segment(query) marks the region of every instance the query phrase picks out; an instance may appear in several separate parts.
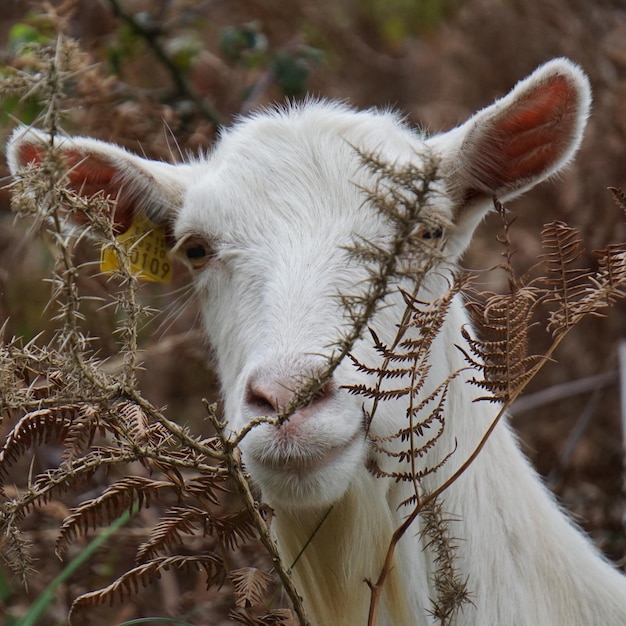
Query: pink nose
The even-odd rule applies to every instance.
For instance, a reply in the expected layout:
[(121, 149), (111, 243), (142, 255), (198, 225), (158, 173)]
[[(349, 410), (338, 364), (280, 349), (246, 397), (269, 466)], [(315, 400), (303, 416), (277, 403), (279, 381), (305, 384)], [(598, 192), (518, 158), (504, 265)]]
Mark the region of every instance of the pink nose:
[[(247, 380), (245, 401), (252, 413), (259, 415), (271, 415), (285, 410), (290, 404), (297, 393), (309, 381), (306, 377), (302, 379), (292, 377), (279, 380), (273, 380), (267, 376), (254, 374)], [(336, 393), (336, 385), (332, 378), (326, 381), (312, 399), (305, 405), (298, 407), (298, 411), (306, 407), (311, 408), (317, 407), (332, 398)]]

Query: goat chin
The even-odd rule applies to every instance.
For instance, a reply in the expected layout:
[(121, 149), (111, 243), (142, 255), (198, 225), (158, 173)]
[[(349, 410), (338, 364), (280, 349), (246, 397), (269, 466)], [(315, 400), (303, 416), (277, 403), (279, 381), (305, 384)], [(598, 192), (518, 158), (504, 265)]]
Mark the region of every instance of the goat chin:
[[(320, 509), (331, 505), (343, 497), (356, 474), (362, 471), (368, 447), (365, 431), (361, 428), (355, 429), (353, 433), (342, 433), (329, 436), (332, 431), (326, 433), (301, 433), (287, 422), (280, 428), (270, 425), (257, 427), (242, 444), (243, 458), (250, 473), (263, 494), (263, 499), (272, 506), (284, 509)], [(286, 435), (282, 430), (297, 430)]]

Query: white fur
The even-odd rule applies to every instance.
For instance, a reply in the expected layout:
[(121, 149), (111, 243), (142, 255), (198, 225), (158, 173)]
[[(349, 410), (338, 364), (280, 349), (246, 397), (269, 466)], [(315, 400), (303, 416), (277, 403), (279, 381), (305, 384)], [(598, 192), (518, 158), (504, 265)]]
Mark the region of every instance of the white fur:
[[(434, 210), (456, 223), (445, 247), (451, 263), (468, 246), (473, 230), (490, 206), (491, 194), (511, 198), (557, 171), (570, 160), (580, 142), (591, 99), (585, 74), (565, 59), (546, 64), (504, 98), (451, 132), (428, 139), (409, 130), (395, 115), (352, 111), (338, 104), (312, 103), (245, 119), (224, 135), (211, 156), (181, 167), (178, 180), (170, 166), (156, 165), (88, 139), (67, 140), (68, 146), (119, 166), (123, 181), (141, 190), (141, 202), (155, 217), (175, 210), (175, 237), (199, 236), (216, 243), (218, 256), (195, 275), (208, 335), (214, 349), (230, 427), (237, 432), (253, 418), (286, 404), (299, 378), (319, 369), (348, 324), (336, 295), (361, 290), (368, 272), (345, 251), (356, 236), (383, 242), (390, 236), (388, 223), (364, 202), (360, 187), (372, 187), (372, 175), (360, 165), (354, 148), (374, 152), (393, 163), (418, 162), (427, 152), (438, 155), (444, 179)], [(255, 428), (242, 442), (243, 455), (253, 479), (276, 512), (273, 530), (288, 565), (329, 513), (294, 570), (307, 610), (317, 626), (366, 625), (370, 592), (363, 579), (377, 579), (392, 534), (408, 512), (397, 505), (411, 493), (411, 486), (373, 477), (364, 466), (372, 451), (365, 434), (362, 400), (348, 394), (341, 386), (370, 381), (345, 359), (321, 399), (297, 412), (280, 430), (267, 425)], [(521, 453), (508, 424), (501, 423), (475, 462), (444, 494), (444, 511), (460, 520), (451, 525), (458, 544), (458, 568), (473, 597), (458, 618), (458, 626), (618, 626), (626, 624), (626, 580), (610, 566), (562, 512)], [(536, 172), (489, 186), (480, 176), (502, 166), (486, 147), (499, 147), (491, 134), (501, 119), (527, 120), (524, 99), (557, 76), (564, 77), (567, 95), (554, 121), (562, 136), (549, 139), (555, 154)], [(433, 557), (420, 539), (419, 522), (402, 539), (383, 599), (378, 625), (425, 626), (434, 623), (431, 613)], [(423, 482), (426, 492), (437, 487), (470, 455), (495, 416), (499, 407), (475, 400), (476, 388), (466, 382), (475, 372), (458, 376), (451, 384), (446, 409), (446, 429), (436, 446), (420, 463), (433, 466), (456, 446), (450, 462)], [(469, 323), (461, 301), (457, 297), (432, 351), (432, 368), (423, 393), (431, 392), (452, 372), (463, 369), (461, 328)], [(399, 293), (392, 293), (370, 324), (385, 342), (393, 339), (403, 306)], [(388, 435), (407, 425), (402, 402), (382, 402), (370, 427), (373, 435)], [(8, 153), (12, 172), (24, 167), (18, 157), (20, 144), (44, 140), (19, 130)], [(354, 356), (369, 365), (381, 364), (367, 337), (355, 345)], [(444, 282), (433, 275), (423, 286), (420, 298), (431, 299), (442, 293)], [(186, 192), (181, 208), (171, 207), (182, 185)], [(394, 463), (385, 456), (376, 460), (389, 470)]]

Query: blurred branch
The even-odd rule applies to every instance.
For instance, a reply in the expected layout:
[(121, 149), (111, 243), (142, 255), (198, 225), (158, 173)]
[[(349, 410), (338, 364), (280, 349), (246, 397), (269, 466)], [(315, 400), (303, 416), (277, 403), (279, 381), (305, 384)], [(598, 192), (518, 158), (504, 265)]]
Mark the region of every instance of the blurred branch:
[(330, 6), (336, 7), (335, 3), (330, 3), (326, 6), (319, 3), (313, 3), (306, 1), (300, 3), (300, 9), (304, 17), (323, 32), (327, 33), (328, 37), (338, 49), (342, 49), (350, 56), (361, 59), (363, 64), (393, 75), (404, 75), (409, 69), (409, 64), (406, 58), (388, 55), (374, 49), (371, 45), (358, 35), (355, 29), (348, 26), (341, 20), (336, 19), (335, 13)]
[(510, 411), (513, 416), (515, 416), (561, 400), (567, 398), (583, 394), (612, 386), (618, 381), (618, 371), (611, 371), (601, 374), (599, 374), (552, 386), (534, 393), (524, 396), (516, 400), (511, 407)]
[(556, 466), (552, 469), (547, 478), (547, 483), (553, 488), (557, 485), (565, 469), (567, 468), (579, 442), (580, 442), (587, 430), (602, 398), (602, 388), (597, 388), (587, 402), (574, 427), (571, 431), (560, 453)]
[(149, 23), (140, 23), (132, 13), (126, 11), (118, 0), (108, 0), (114, 15), (127, 24), (135, 34), (142, 38), (163, 66), (167, 69), (176, 88), (180, 94), (194, 103), (204, 118), (221, 127), (224, 123), (223, 116), (201, 96), (161, 45), (160, 39), (161, 31)]

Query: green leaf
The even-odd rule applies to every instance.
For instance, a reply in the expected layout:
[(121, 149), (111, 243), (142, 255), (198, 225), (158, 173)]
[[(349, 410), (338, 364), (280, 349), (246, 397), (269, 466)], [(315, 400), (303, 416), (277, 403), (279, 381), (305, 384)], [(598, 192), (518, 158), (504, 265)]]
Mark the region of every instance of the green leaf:
[(273, 67), (274, 75), (285, 96), (289, 97), (301, 95), (305, 89), (305, 85), (310, 73), (310, 69), (309, 65), (305, 59), (287, 52), (278, 52), (274, 58)]
[(11, 94), (9, 95), (0, 95), (0, 124), (7, 126), (14, 123), (14, 119), (19, 119), (21, 123), (29, 125), (33, 123), (40, 114), (43, 109), (43, 105), (36, 96), (23, 99), (17, 95)]
[(242, 62), (246, 62), (250, 57), (266, 59), (268, 44), (267, 39), (260, 29), (259, 23), (253, 22), (241, 26), (230, 26), (226, 27), (220, 32), (219, 41), (219, 48), (222, 55), (228, 60), (235, 63)]
[(187, 31), (167, 41), (166, 45), (168, 54), (178, 68), (185, 72), (191, 69), (203, 48), (202, 44), (197, 35), (191, 31)]
[(10, 30), (8, 40), (10, 52), (14, 55), (18, 54), (24, 47), (30, 44), (43, 44), (47, 42), (47, 38), (37, 29), (30, 24), (22, 23), (16, 23)]
[(12, 594), (12, 590), (8, 580), (3, 569), (0, 569), (0, 602), (5, 603), (9, 599)]

